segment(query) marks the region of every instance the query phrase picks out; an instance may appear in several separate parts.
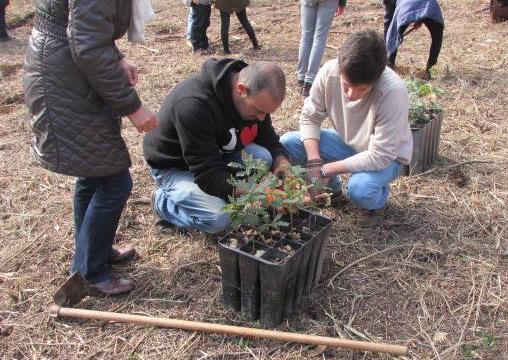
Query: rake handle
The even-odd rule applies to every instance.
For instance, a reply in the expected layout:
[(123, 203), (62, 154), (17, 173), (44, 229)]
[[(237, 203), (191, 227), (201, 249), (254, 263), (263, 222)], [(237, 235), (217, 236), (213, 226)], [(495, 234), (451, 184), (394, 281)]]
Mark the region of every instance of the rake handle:
[(359, 341), (320, 336), (244, 327), (211, 323), (156, 317), (100, 311), (60, 307), (54, 304), (50, 310), (50, 315), (56, 318), (61, 317), (65, 317), (85, 319), (92, 319), (102, 321), (112, 321), (124, 323), (130, 323), (194, 331), (199, 331), (244, 337), (269, 339), (286, 342), (291, 342), (349, 349), (359, 351), (367, 351), (379, 353), (385, 353), (397, 355), (406, 355), (409, 349), (405, 346), (393, 345), (388, 344)]

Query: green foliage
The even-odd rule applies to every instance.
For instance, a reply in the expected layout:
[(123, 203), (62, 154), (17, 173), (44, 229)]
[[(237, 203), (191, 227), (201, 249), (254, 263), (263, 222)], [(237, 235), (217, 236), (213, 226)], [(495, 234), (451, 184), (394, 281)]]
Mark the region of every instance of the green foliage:
[(243, 349), (244, 348), (250, 345), (248, 344), (250, 343), (249, 339), (245, 338), (240, 338), (238, 341), (238, 346)]
[(412, 127), (422, 127), (431, 119), (434, 114), (442, 111), (442, 107), (437, 101), (438, 98), (444, 94), (444, 90), (438, 87), (428, 83), (420, 79), (411, 78), (406, 80), (406, 85), (409, 95), (409, 122)]
[(233, 163), (227, 165), (240, 170), (227, 181), (242, 193), (239, 197), (229, 197), (229, 203), (224, 207), (223, 211), (230, 214), (233, 229), (245, 226), (257, 229), (260, 233), (290, 225), (283, 218), (283, 214), (275, 209), (283, 209), (290, 214), (291, 218), (304, 204), (305, 196), (310, 186), (306, 182), (306, 169), (298, 166), (290, 166), (290, 174), (283, 179), (279, 179), (276, 175), (272, 173), (264, 161), (254, 158), (249, 154), (242, 152), (242, 158), (243, 164)]
[(489, 349), (494, 348), (497, 342), (496, 339), (496, 337), (492, 335), (484, 333), (483, 335), (482, 333), (482, 345), (485, 350)]
[(462, 347), (462, 352), (465, 357), (470, 358), (475, 354), (477, 349), (478, 349), (477, 346), (476, 346), (472, 344), (464, 344)]

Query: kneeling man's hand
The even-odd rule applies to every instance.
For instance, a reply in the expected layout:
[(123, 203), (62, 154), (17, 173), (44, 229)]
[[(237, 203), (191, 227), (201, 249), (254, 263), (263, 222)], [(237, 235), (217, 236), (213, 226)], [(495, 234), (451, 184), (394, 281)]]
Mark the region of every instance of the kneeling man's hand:
[(291, 165), (288, 159), (284, 156), (279, 156), (275, 159), (273, 167), (273, 172), (277, 177), (282, 178), (287, 177), (285, 176), (290, 175), (290, 167)]

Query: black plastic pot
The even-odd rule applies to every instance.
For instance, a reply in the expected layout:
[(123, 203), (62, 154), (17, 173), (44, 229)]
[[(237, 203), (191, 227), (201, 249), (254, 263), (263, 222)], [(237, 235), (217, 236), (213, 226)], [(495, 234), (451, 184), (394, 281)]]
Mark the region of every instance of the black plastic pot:
[[(229, 245), (229, 239), (234, 234), (228, 234), (219, 241), (219, 254), (222, 273), (223, 299), (224, 304), (242, 312), (245, 317), (250, 320), (258, 320), (266, 327), (273, 327), (279, 325), (283, 318), (292, 313), (303, 295), (315, 285), (320, 279), (331, 227), (331, 220), (305, 210), (299, 210), (299, 216), (303, 224), (309, 225), (312, 234), (300, 232), (300, 240), (291, 240), (284, 237), (271, 246), (252, 241), (238, 248)], [(263, 253), (256, 256), (252, 246), (257, 250), (262, 249)], [(289, 244), (291, 251), (285, 249)]]
[(413, 138), (413, 148), (412, 159), (410, 165), (405, 166), (401, 173), (404, 175), (415, 175), (430, 169), (436, 158), (439, 150), (439, 145), (441, 128), (443, 116), (442, 112), (434, 114), (432, 118), (425, 124), (421, 127), (411, 129)]

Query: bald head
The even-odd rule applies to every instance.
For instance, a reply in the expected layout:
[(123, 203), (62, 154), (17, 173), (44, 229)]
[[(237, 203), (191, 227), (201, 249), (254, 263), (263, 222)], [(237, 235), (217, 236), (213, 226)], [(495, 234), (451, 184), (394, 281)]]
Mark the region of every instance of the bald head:
[(255, 95), (264, 90), (268, 91), (269, 93), (276, 102), (281, 103), (285, 97), (286, 85), (284, 73), (276, 64), (269, 62), (259, 61), (251, 64), (241, 70), (239, 74), (238, 81), (243, 83), (249, 89), (250, 95)]

